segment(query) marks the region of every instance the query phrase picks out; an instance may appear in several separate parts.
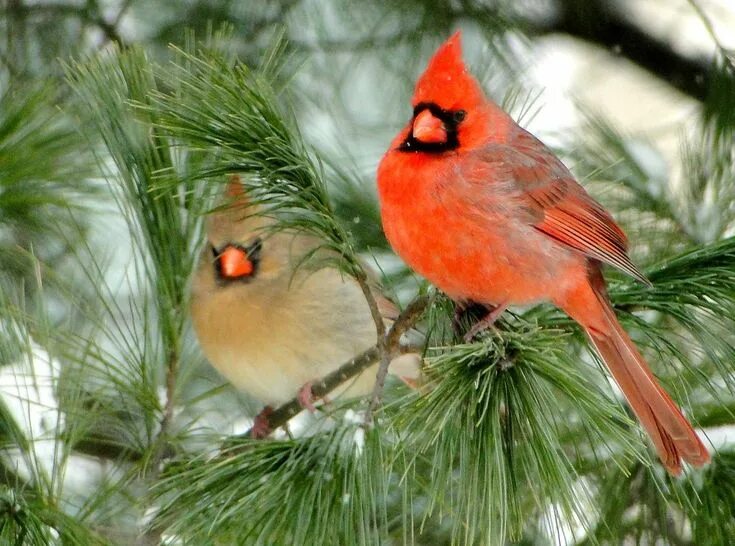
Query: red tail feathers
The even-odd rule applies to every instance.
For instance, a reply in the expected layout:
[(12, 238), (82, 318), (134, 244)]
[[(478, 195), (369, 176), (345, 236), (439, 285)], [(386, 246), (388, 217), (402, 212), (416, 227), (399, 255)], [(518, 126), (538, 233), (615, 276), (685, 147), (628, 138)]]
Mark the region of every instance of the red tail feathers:
[(681, 459), (695, 466), (701, 466), (709, 461), (709, 453), (688, 421), (667, 393), (656, 380), (645, 361), (630, 338), (619, 323), (609, 301), (603, 284), (592, 281), (592, 285), (603, 315), (606, 328), (599, 330), (585, 327), (586, 332), (625, 396), (630, 406), (653, 441), (659, 457), (666, 468), (673, 475), (681, 474)]

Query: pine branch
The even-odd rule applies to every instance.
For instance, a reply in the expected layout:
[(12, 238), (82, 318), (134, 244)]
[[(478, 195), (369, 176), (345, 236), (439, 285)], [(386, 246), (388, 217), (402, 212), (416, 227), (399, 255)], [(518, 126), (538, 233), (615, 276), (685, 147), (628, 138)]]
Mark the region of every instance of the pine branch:
[(181, 60), (164, 76), (178, 84), (176, 90), (169, 93), (154, 92), (151, 105), (141, 105), (142, 109), (155, 110), (160, 116), (159, 127), (181, 139), (187, 145), (208, 151), (216, 160), (213, 165), (191, 175), (197, 179), (224, 180), (225, 174), (242, 173), (250, 201), (261, 206), (263, 215), (276, 219), (274, 230), (296, 230), (317, 236), (326, 252), (312, 252), (309, 257), (321, 260), (314, 266), (333, 265), (358, 280), (366, 277), (349, 235), (335, 217), (318, 160), (303, 141), (290, 113), (283, 108), (278, 93), (286, 62), (284, 58), (285, 44), (282, 40), (275, 42), (260, 68), (255, 70), (215, 50), (207, 49), (197, 54), (176, 50)]
[[(115, 164), (116, 172), (108, 177), (121, 211), (128, 224), (140, 267), (138, 281), (151, 300), (141, 302), (142, 332), (135, 332), (121, 352), (132, 364), (133, 375), (126, 380), (140, 390), (138, 411), (143, 431), (142, 449), (128, 455), (128, 460), (140, 454), (139, 462), (144, 483), (149, 486), (159, 480), (163, 460), (173, 454), (177, 438), (172, 433), (174, 407), (181, 378), (182, 358), (188, 307), (188, 293), (185, 281), (197, 260), (197, 242), (201, 227), (201, 213), (209, 204), (208, 189), (187, 180), (186, 174), (197, 164), (200, 156), (193, 151), (174, 149), (168, 135), (158, 127), (158, 114), (151, 109), (132, 109), (131, 102), (146, 106), (157, 85), (155, 69), (140, 49), (132, 48), (123, 52), (113, 50), (98, 58), (66, 70), (75, 90), (93, 112), (97, 130)], [(160, 543), (161, 530), (152, 526), (140, 539), (152, 544)], [(167, 181), (166, 190), (153, 194), (154, 182)], [(157, 395), (160, 382), (164, 391), (164, 400), (160, 401)], [(105, 369), (106, 379), (114, 381), (114, 371)], [(147, 306), (151, 304), (155, 313), (149, 313)], [(155, 328), (149, 326), (150, 321), (155, 321)], [(127, 332), (116, 332), (124, 337)]]
[(389, 478), (395, 463), (385, 452), (386, 441), (376, 428), (367, 430), (359, 424), (353, 422), (342, 424), (316, 435), (295, 440), (274, 441), (238, 440), (215, 458), (205, 455), (168, 464), (164, 477), (153, 491), (160, 504), (155, 523), (167, 529), (167, 534), (182, 537), (195, 544), (210, 544), (213, 540), (241, 544), (346, 544), (364, 546), (383, 543), (389, 520), (385, 502), (389, 495)]
[[(164, 529), (191, 543), (380, 543), (396, 527), (408, 543), (425, 529), (448, 535), (444, 542), (497, 544), (538, 534), (537, 526), (555, 528), (577, 517), (588, 530), (599, 524), (592, 499), (596, 485), (606, 495), (604, 476), (638, 472), (629, 498), (609, 510), (643, 508), (653, 513), (632, 522), (612, 521), (613, 530), (632, 536), (645, 525), (653, 542), (659, 537), (678, 536), (667, 523), (669, 499), (683, 507), (676, 488), (650, 478), (656, 474), (639, 439), (639, 430), (610, 396), (606, 377), (585, 359), (575, 337), (550, 326), (570, 327), (547, 307), (502, 317), (502, 334), (490, 333), (478, 343), (454, 345), (455, 339), (442, 331), (451, 313), (447, 306), (429, 306), (424, 296), (407, 307), (386, 334), (381, 331), (375, 346), (354, 358), (313, 386), (314, 395), (321, 396), (379, 359), (384, 366), (399, 349), (399, 337), (426, 312), (429, 316), (429, 386), (382, 406), (378, 427), (347, 421), (314, 436), (295, 440), (260, 442), (241, 437), (229, 438), (218, 454), (187, 455), (148, 476), (161, 508), (148, 537), (157, 541)], [(351, 235), (337, 222), (319, 157), (305, 144), (280, 95), (280, 48), (260, 68), (256, 71), (218, 52), (180, 53), (179, 64), (167, 71), (149, 70), (133, 62), (124, 82), (133, 86), (150, 77), (162, 79), (166, 93), (110, 95), (111, 79), (98, 79), (86, 97), (104, 123), (117, 119), (119, 105), (132, 97), (136, 104), (134, 123), (104, 126), (131, 206), (128, 215), (138, 227), (136, 244), (147, 250), (141, 257), (161, 328), (126, 341), (144, 348), (129, 352), (143, 394), (125, 390), (124, 397), (154, 398), (142, 407), (143, 464), (154, 461), (171, 420), (174, 369), (181, 357), (182, 278), (196, 253), (171, 239), (194, 240), (193, 234), (172, 219), (184, 203), (197, 202), (203, 178), (242, 171), (256, 197), (286, 228), (303, 229), (323, 239), (331, 263), (359, 280), (365, 278)], [(620, 307), (658, 310), (657, 316), (623, 316), (660, 356), (675, 350), (681, 363), (669, 376), (685, 386), (695, 383), (709, 389), (703, 394), (722, 394), (709, 384), (729, 373), (727, 366), (735, 354), (731, 336), (735, 304), (733, 239), (664, 260), (650, 271), (656, 288), (645, 290), (627, 283), (611, 283), (611, 295)], [(198, 148), (208, 161), (184, 168), (175, 162), (171, 142), (187, 153)], [(191, 421), (175, 439), (188, 447), (209, 441)], [(302, 409), (294, 399), (276, 410), (271, 426), (278, 427)], [(156, 373), (163, 372), (168, 398), (162, 405), (155, 399)], [(378, 378), (367, 419), (380, 405), (382, 384)], [(125, 143), (132, 126), (146, 138)], [(92, 359), (92, 373), (103, 375), (101, 360)], [(143, 311), (138, 318), (146, 326), (154, 317)], [(114, 388), (123, 380), (106, 370)], [(634, 172), (636, 184), (646, 178)]]
[[(575, 170), (581, 180), (602, 181), (616, 191), (609, 191), (605, 196), (608, 201), (613, 200), (619, 210), (628, 213), (635, 211), (634, 220), (640, 225), (643, 214), (652, 214), (658, 222), (643, 230), (640, 235), (646, 239), (635, 241), (640, 244), (669, 246), (672, 235), (689, 245), (701, 242), (679, 208), (663, 173), (654, 172), (640, 159), (639, 148), (646, 145), (639, 137), (623, 133), (600, 114), (582, 106), (583, 124), (580, 132), (568, 146)], [(627, 191), (619, 191), (620, 186)]]
[[(599, 472), (600, 464), (617, 464), (605, 461), (607, 451), (615, 443), (617, 456), (630, 454), (637, 443), (626, 429), (630, 423), (593, 381), (591, 370), (580, 370), (570, 357), (568, 348), (559, 342), (561, 332), (543, 329), (518, 319), (503, 335), (492, 334), (479, 343), (432, 348), (427, 361), (427, 384), (423, 395), (400, 401), (387, 408), (391, 433), (396, 435), (414, 473), (421, 474), (424, 467), (429, 468), (432, 477), (425, 487), (428, 504), (426, 517), (437, 511), (441, 522), (450, 527), (454, 543), (503, 544), (508, 538), (517, 540), (521, 535), (532, 504), (540, 512), (554, 506), (553, 518), (557, 523), (577, 517), (585, 528), (589, 524), (585, 498), (590, 494), (574, 490), (579, 462), (588, 459)], [(565, 427), (572, 427), (574, 437), (590, 435), (584, 446), (560, 445)], [(527, 488), (535, 492), (527, 498), (522, 492)], [(572, 423), (567, 415), (577, 415)]]
[(382, 338), (378, 347), (380, 351), (380, 364), (370, 402), (365, 417), (365, 424), (371, 424), (374, 412), (379, 408), (385, 381), (391, 360), (396, 356), (399, 350), (400, 337), (410, 329), (422, 315), (431, 302), (431, 298), (425, 295), (417, 298), (407, 306), (389, 330)]
[[(3, 460), (0, 464), (0, 544), (48, 544), (52, 543), (102, 545), (105, 541), (88, 527), (80, 513), (72, 515), (66, 512), (63, 477), (69, 468), (66, 448), (60, 428), (64, 415), (57, 387), (63, 383), (63, 378), (56, 375), (52, 361), (55, 357), (38, 343), (49, 341), (42, 333), (42, 323), (49, 318), (42, 312), (35, 312), (33, 319), (20, 304), (12, 304), (6, 293), (0, 293), (0, 372), (2, 376), (0, 396), (0, 451)], [(49, 431), (40, 431), (37, 420), (39, 407), (44, 407), (44, 425)], [(40, 443), (47, 443), (44, 450)], [(47, 398), (53, 387), (53, 394)]]
[(690, 504), (685, 507), (691, 522), (692, 530), (691, 544), (735, 544), (735, 454), (731, 451), (726, 451), (718, 454), (711, 466), (702, 477), (702, 484), (693, 481), (683, 484), (684, 495), (701, 498), (701, 504), (695, 505)]
[[(74, 249), (75, 241), (67, 241), (62, 233), (86, 224), (82, 219), (91, 209), (89, 199), (100, 195), (91, 181), (94, 161), (91, 154), (79, 150), (85, 145), (73, 124), (71, 117), (60, 112), (57, 105), (61, 96), (49, 80), (29, 84), (14, 82), (6, 87), (0, 81), (0, 215), (0, 290), (9, 295), (25, 291), (21, 287), (34, 287), (35, 267), (61, 271), (64, 261)], [(59, 286), (53, 275), (44, 275), (50, 286)], [(79, 212), (79, 220), (73, 216)]]

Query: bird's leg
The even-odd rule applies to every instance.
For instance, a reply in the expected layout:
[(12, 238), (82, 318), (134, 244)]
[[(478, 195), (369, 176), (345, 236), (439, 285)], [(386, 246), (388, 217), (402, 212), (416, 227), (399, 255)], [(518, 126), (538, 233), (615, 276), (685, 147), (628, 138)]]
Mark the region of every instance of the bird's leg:
[(303, 408), (308, 410), (312, 413), (316, 413), (316, 408), (314, 404), (314, 398), (312, 390), (312, 383), (313, 382), (309, 381), (302, 386), (299, 390), (297, 396), (298, 402)]
[(507, 308), (509, 304), (500, 304), (489, 309), (488, 314), (483, 318), (474, 324), (464, 336), (464, 341), (469, 342), (480, 332), (492, 326), (497, 319)]
[(455, 307), (452, 323), (453, 330), (456, 336), (460, 336), (462, 333), (462, 320), (466, 317), (468, 317), (472, 323), (477, 319), (486, 315), (488, 311), (492, 311), (495, 307), (475, 302), (471, 300), (461, 300), (453, 302)]
[(455, 335), (459, 335), (461, 326), (461, 320), (467, 308), (471, 305), (470, 301), (454, 301), (454, 312), (452, 320), (452, 327), (454, 331)]
[(261, 439), (266, 437), (271, 434), (272, 430), (269, 418), (273, 412), (273, 408), (270, 406), (265, 406), (255, 417), (251, 429), (250, 434), (253, 439)]

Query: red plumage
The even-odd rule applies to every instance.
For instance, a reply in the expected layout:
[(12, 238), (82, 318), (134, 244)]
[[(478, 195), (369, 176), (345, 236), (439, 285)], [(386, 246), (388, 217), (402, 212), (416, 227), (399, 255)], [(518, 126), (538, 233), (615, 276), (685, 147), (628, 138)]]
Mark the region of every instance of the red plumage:
[(647, 431), (668, 471), (677, 475), (681, 470), (681, 459), (698, 466), (710, 460), (708, 452), (684, 416), (655, 379), (638, 350), (618, 322), (606, 293), (601, 264), (609, 264), (642, 281), (648, 282), (627, 256), (627, 238), (608, 212), (585, 192), (558, 158), (544, 144), (523, 129), (485, 95), (462, 61), (460, 36), (458, 32), (439, 48), (417, 83), (413, 99), (414, 117), (393, 141), (379, 166), (377, 178), (384, 232), (394, 249), (409, 265), (458, 302), (473, 301), (502, 309), (509, 305), (551, 301), (582, 326)]

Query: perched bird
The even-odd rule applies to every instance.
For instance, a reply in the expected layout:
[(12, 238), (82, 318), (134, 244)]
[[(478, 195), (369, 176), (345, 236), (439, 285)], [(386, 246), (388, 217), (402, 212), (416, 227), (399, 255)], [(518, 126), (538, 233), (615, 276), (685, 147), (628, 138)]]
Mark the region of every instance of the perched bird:
[(414, 269), (459, 303), (475, 302), (493, 309), (470, 331), (469, 336), (490, 325), (510, 305), (552, 302), (581, 325), (651, 438), (663, 464), (672, 475), (680, 474), (682, 459), (696, 466), (704, 465), (710, 455), (685, 417), (658, 383), (637, 348), (620, 325), (609, 300), (601, 270), (603, 264), (611, 265), (645, 283), (649, 282), (627, 256), (627, 238), (610, 214), (586, 193), (563, 164), (542, 142), (516, 124), (500, 107), (488, 99), (463, 63), (459, 31), (438, 49), (414, 88), (412, 119), (391, 143), (378, 168), (377, 181), (384, 232), (395, 251)]
[[(207, 241), (192, 283), (191, 315), (198, 339), (206, 357), (217, 370), (236, 387), (268, 405), (256, 419), (252, 436), (266, 436), (270, 431), (267, 418), (271, 408), (298, 396), (303, 406), (313, 410), (311, 398), (311, 382), (323, 377), (376, 343), (376, 330), (366, 300), (357, 282), (333, 268), (326, 267), (316, 271), (294, 267), (319, 244), (315, 237), (286, 231), (272, 233), (264, 231), (273, 220), (254, 214), (254, 206), (248, 200), (239, 177), (231, 177), (226, 190), (227, 203), (206, 217)], [(337, 391), (355, 396), (369, 393), (375, 381), (376, 367), (370, 367)], [(397, 373), (408, 381), (417, 379), (416, 360), (402, 359)], [(376, 294), (382, 312), (389, 318), (396, 311), (389, 301)]]

